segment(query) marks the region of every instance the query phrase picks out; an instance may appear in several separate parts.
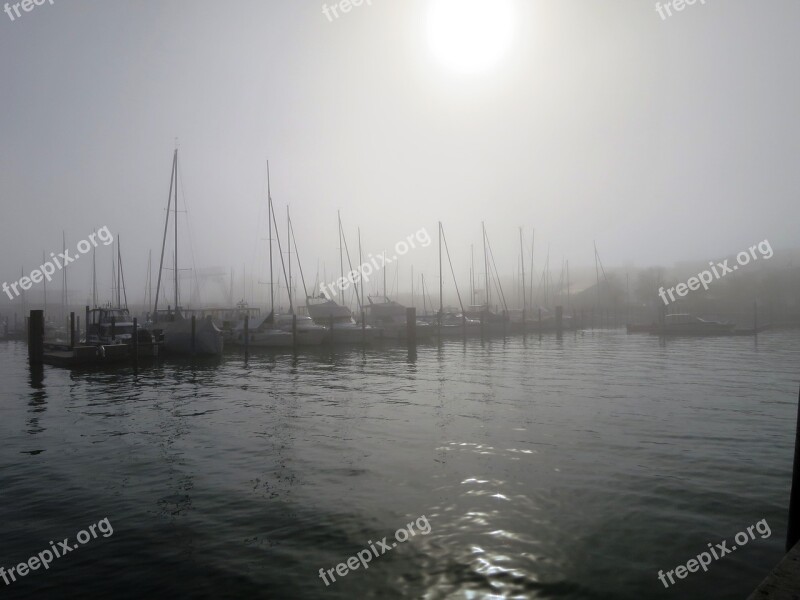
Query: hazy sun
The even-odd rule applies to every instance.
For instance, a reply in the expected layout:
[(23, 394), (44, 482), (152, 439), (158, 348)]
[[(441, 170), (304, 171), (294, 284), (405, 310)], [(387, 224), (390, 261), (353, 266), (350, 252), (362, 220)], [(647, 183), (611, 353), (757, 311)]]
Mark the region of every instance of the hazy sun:
[(493, 65), (504, 54), (511, 42), (514, 18), (511, 0), (432, 0), (428, 15), (427, 28), (428, 42), (436, 58), (446, 66), (458, 72), (469, 73), (483, 70)]

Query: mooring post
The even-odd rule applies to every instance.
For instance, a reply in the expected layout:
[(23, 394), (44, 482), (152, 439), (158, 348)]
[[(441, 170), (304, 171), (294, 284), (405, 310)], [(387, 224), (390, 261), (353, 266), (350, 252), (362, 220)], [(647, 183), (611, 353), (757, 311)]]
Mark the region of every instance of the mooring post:
[(111, 336), (112, 342), (115, 341), (116, 331), (116, 319), (113, 315), (111, 318)]
[(758, 330), (758, 320), (757, 305), (757, 301), (754, 301), (753, 305), (754, 317), (754, 334), (756, 334), (757, 336)]
[(800, 391), (798, 397), (798, 406), (795, 436), (795, 441), (792, 480), (790, 496), (788, 523), (785, 549), (788, 553), (800, 539)]
[(406, 309), (406, 336), (409, 349), (416, 349), (416, 307), (410, 307)]
[(245, 315), (244, 322), (244, 336), (245, 356), (245, 360), (247, 360), (249, 351), (249, 315)]
[(75, 341), (76, 341), (75, 318), (75, 313), (70, 311), (70, 350), (74, 349), (76, 344)]
[(139, 338), (138, 319), (134, 316), (133, 323), (133, 342), (134, 364), (135, 369), (138, 370), (139, 362)]
[(297, 315), (293, 313), (292, 318), (292, 330), (293, 348), (296, 352), (298, 346), (298, 342), (297, 319)]
[(76, 339), (78, 343), (80, 343), (81, 337), (80, 338), (81, 326), (81, 321), (80, 316), (76, 316)]
[(30, 310), (30, 316), (27, 320), (28, 329), (27, 333), (29, 362), (32, 365), (39, 365), (43, 364), (44, 343), (44, 310)]
[(191, 352), (193, 356), (196, 351), (196, 315), (192, 315), (191, 320)]

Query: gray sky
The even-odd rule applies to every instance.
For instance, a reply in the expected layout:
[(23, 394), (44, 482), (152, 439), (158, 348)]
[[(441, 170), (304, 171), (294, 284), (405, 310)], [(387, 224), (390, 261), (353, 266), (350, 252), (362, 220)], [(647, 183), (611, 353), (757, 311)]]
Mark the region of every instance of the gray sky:
[[(777, 257), (796, 246), (800, 156), (799, 3), (789, 0), (707, 0), (660, 19), (653, 2), (640, 0), (512, 1), (514, 20), (506, 52), (485, 70), (464, 74), (445, 65), (433, 54), (426, 24), (431, 2), (420, 0), (373, 0), (329, 22), (319, 1), (176, 1), (154, 2), (54, 0), (13, 20), (0, 13), (0, 106), (2, 206), (0, 280), (12, 281), (40, 264), (42, 252), (59, 251), (63, 229), (71, 246), (103, 224), (121, 235), (129, 298), (141, 298), (148, 251), (159, 254), (175, 137), (180, 149), (182, 189), (188, 204), (191, 238), (181, 215), (181, 267), (209, 267), (264, 272), (266, 161), (270, 159), (273, 197), (283, 232), (286, 203), (290, 204), (307, 279), (315, 279), (318, 258), (331, 279), (338, 268), (336, 209), (341, 209), (352, 253), (360, 225), (365, 252), (378, 252), (424, 227), (435, 237), (437, 220), (443, 220), (453, 258), (466, 286), (471, 242), (480, 255), (480, 221), (485, 221), (501, 271), (513, 273), (518, 259), (518, 226), (525, 226), (526, 244), (535, 226), (539, 265), (549, 243), (552, 264), (593, 265), (593, 239), (607, 267), (632, 262), (640, 266), (726, 257), (768, 237)], [(411, 252), (402, 266), (436, 278), (436, 245)], [(89, 289), (89, 264), (70, 266), (70, 287)], [(101, 246), (97, 262), (107, 290), (112, 253)], [(494, 1), (481, 8), (490, 23)]]

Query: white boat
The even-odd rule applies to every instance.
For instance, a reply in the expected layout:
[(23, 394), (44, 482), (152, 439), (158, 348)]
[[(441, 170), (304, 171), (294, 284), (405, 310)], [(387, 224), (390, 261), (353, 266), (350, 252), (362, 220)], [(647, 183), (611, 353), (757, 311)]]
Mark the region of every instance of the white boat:
[[(293, 347), (293, 337), (291, 332), (277, 327), (269, 321), (269, 315), (253, 321), (249, 321), (248, 328), (247, 345), (254, 348), (263, 347), (275, 348), (276, 347)], [(233, 328), (231, 334), (231, 341), (234, 345), (241, 346), (245, 346), (245, 333), (244, 322), (240, 321)]]
[(333, 301), (322, 296), (318, 298), (307, 297), (307, 304), (306, 308), (310, 316), (316, 324), (325, 326), (329, 332), (326, 342), (336, 344), (369, 343), (376, 337), (377, 329), (367, 324), (362, 325), (355, 322), (350, 311), (347, 307), (339, 305)]
[[(390, 300), (384, 295), (379, 301), (375, 302), (372, 297), (368, 297), (369, 303), (366, 307), (366, 314), (367, 322), (379, 331), (378, 337), (385, 339), (405, 340), (407, 336), (407, 308), (398, 302)], [(422, 320), (416, 319), (416, 339), (428, 339), (431, 335), (431, 326)]]
[[(164, 349), (167, 353), (186, 355), (194, 354), (201, 355), (221, 355), (223, 348), (223, 335), (213, 322), (212, 318), (208, 316), (204, 319), (195, 319), (194, 345), (192, 341), (192, 323), (191, 318), (185, 318), (179, 309), (165, 315), (160, 313), (156, 326), (163, 332)], [(153, 332), (157, 333), (158, 329)]]
[[(327, 329), (321, 325), (317, 325), (310, 316), (300, 315), (296, 315), (297, 329), (297, 344), (304, 346), (316, 346), (321, 345), (327, 336)], [(280, 314), (275, 317), (275, 326), (279, 329), (293, 333), (293, 314)]]

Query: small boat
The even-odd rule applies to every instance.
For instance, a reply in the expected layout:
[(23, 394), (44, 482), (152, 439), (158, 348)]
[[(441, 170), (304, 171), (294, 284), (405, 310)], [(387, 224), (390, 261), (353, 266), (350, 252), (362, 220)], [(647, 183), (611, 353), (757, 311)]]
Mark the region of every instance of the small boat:
[(322, 296), (316, 298), (312, 297), (307, 298), (307, 312), (314, 322), (327, 328), (328, 332), (326, 339), (327, 343), (344, 344), (370, 342), (376, 337), (377, 329), (367, 324), (359, 324), (354, 322), (350, 309)]
[(236, 324), (231, 333), (231, 342), (235, 345), (244, 346), (246, 341), (248, 346), (254, 348), (271, 348), (280, 347), (287, 348), (293, 346), (293, 337), (291, 331), (287, 331), (276, 326), (269, 317), (269, 315), (248, 323), (248, 335), (245, 341), (245, 334), (244, 321), (241, 321)]
[(706, 320), (687, 313), (665, 315), (663, 325), (651, 330), (651, 334), (665, 336), (701, 336), (724, 335), (734, 335), (735, 323)]
[(297, 345), (305, 346), (316, 346), (321, 345), (327, 336), (327, 329), (321, 325), (317, 325), (310, 316), (303, 315), (283, 314), (275, 315), (275, 327), (281, 330), (288, 332), (293, 336), (294, 322), (296, 316)]
[(165, 352), (169, 354), (192, 355), (190, 354), (217, 356), (222, 355), (223, 345), (223, 337), (222, 332), (214, 323), (210, 315), (202, 319), (195, 319), (194, 344), (192, 340), (192, 319), (184, 316), (180, 309), (174, 310), (169, 309), (165, 311), (158, 311), (157, 318), (153, 333), (163, 338)]
[[(378, 337), (384, 339), (405, 340), (407, 336), (407, 308), (401, 304), (391, 300), (384, 295), (377, 302), (373, 301), (373, 297), (368, 297), (369, 303), (366, 307), (367, 322), (379, 331)], [(431, 336), (431, 325), (422, 320), (416, 319), (416, 336), (418, 340), (427, 339)]]
[[(133, 320), (127, 308), (107, 308), (88, 309), (86, 319), (87, 327), (84, 341), (86, 345), (95, 346), (127, 345), (131, 352), (134, 344), (134, 327)], [(149, 330), (144, 327), (137, 327), (138, 352), (140, 357), (157, 356), (159, 344)]]

